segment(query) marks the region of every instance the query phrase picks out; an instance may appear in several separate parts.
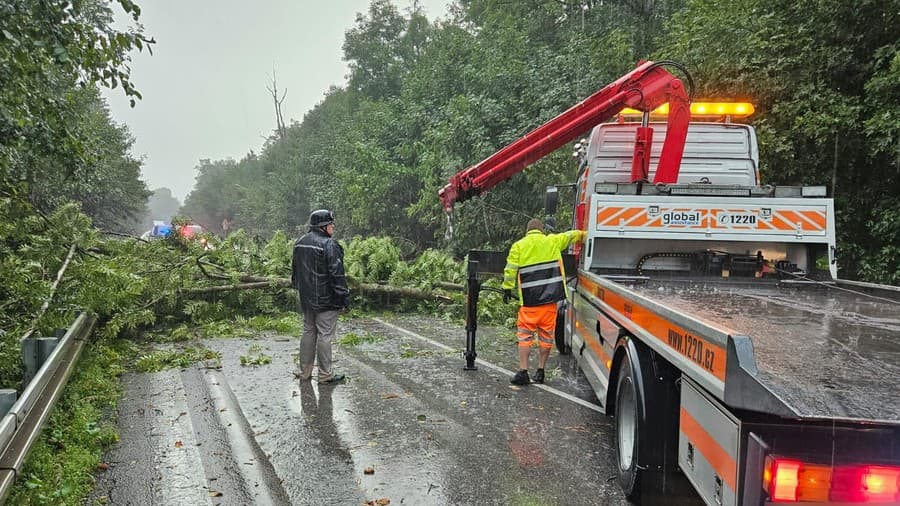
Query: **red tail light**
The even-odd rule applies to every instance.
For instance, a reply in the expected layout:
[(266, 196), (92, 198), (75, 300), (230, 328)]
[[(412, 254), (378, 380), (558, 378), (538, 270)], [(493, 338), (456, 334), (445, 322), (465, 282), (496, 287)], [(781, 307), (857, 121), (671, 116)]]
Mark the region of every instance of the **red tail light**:
[(832, 467), (828, 465), (813, 464), (777, 457), (768, 457), (765, 464), (763, 488), (768, 492), (770, 501), (774, 502), (833, 503), (900, 504), (900, 467), (892, 466), (861, 465)]
[(900, 500), (900, 467), (886, 466), (855, 466), (851, 467), (836, 468), (832, 486), (831, 499), (835, 501), (871, 503), (894, 503)]

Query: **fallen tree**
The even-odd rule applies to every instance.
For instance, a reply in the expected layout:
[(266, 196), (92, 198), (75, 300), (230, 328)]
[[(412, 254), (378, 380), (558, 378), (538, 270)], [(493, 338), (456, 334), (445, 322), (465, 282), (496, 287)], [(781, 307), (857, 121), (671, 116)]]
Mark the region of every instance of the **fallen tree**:
[[(378, 296), (401, 297), (413, 299), (440, 302), (452, 302), (452, 298), (444, 294), (422, 290), (410, 287), (400, 287), (378, 284), (360, 283), (350, 279), (349, 283), (351, 291), (356, 291), (365, 296)], [(272, 288), (279, 289), (291, 288), (291, 281), (286, 278), (271, 278), (249, 275), (244, 275), (239, 278), (241, 282), (232, 284), (201, 287), (183, 290), (181, 294), (192, 295), (197, 295), (235, 291)], [(214, 279), (231, 279), (223, 276)]]

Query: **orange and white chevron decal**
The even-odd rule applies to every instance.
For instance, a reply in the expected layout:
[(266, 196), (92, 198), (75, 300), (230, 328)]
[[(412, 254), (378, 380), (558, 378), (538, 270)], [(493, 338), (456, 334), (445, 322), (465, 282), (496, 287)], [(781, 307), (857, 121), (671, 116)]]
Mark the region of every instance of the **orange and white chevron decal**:
[(784, 206), (762, 207), (699, 207), (647, 205), (615, 206), (600, 205), (597, 210), (596, 219), (597, 229), (679, 230), (711, 230), (717, 232), (742, 231), (756, 231), (766, 233), (825, 233), (827, 229), (827, 211), (823, 208), (792, 208)]

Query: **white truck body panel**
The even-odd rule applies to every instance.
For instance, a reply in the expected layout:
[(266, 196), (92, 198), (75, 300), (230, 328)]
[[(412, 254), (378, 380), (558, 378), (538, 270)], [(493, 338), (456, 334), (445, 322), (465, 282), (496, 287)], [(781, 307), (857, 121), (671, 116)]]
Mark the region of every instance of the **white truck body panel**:
[[(759, 162), (755, 131), (750, 125), (714, 123), (691, 123), (688, 130), (678, 181), (684, 183), (698, 182), (705, 179), (714, 184), (733, 184), (751, 186), (759, 184), (758, 170)], [(590, 173), (589, 188), (593, 188), (593, 182), (630, 182), (636, 123), (617, 124), (607, 123), (595, 127), (591, 134), (587, 157)], [(654, 133), (649, 172), (652, 182), (666, 132), (666, 123), (651, 123)]]

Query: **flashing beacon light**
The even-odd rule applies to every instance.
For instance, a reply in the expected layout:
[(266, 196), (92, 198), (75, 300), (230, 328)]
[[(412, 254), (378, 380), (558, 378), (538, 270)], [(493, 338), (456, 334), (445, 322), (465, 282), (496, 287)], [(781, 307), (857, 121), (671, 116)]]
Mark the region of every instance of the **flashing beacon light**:
[[(692, 117), (720, 117), (727, 116), (733, 118), (743, 118), (752, 115), (755, 111), (755, 107), (752, 103), (746, 102), (726, 102), (692, 102), (690, 108)], [(649, 112), (651, 116), (664, 116), (668, 115), (670, 104), (666, 103)], [(643, 114), (642, 111), (630, 108), (626, 108), (621, 111), (620, 115), (625, 116), (639, 116)]]

